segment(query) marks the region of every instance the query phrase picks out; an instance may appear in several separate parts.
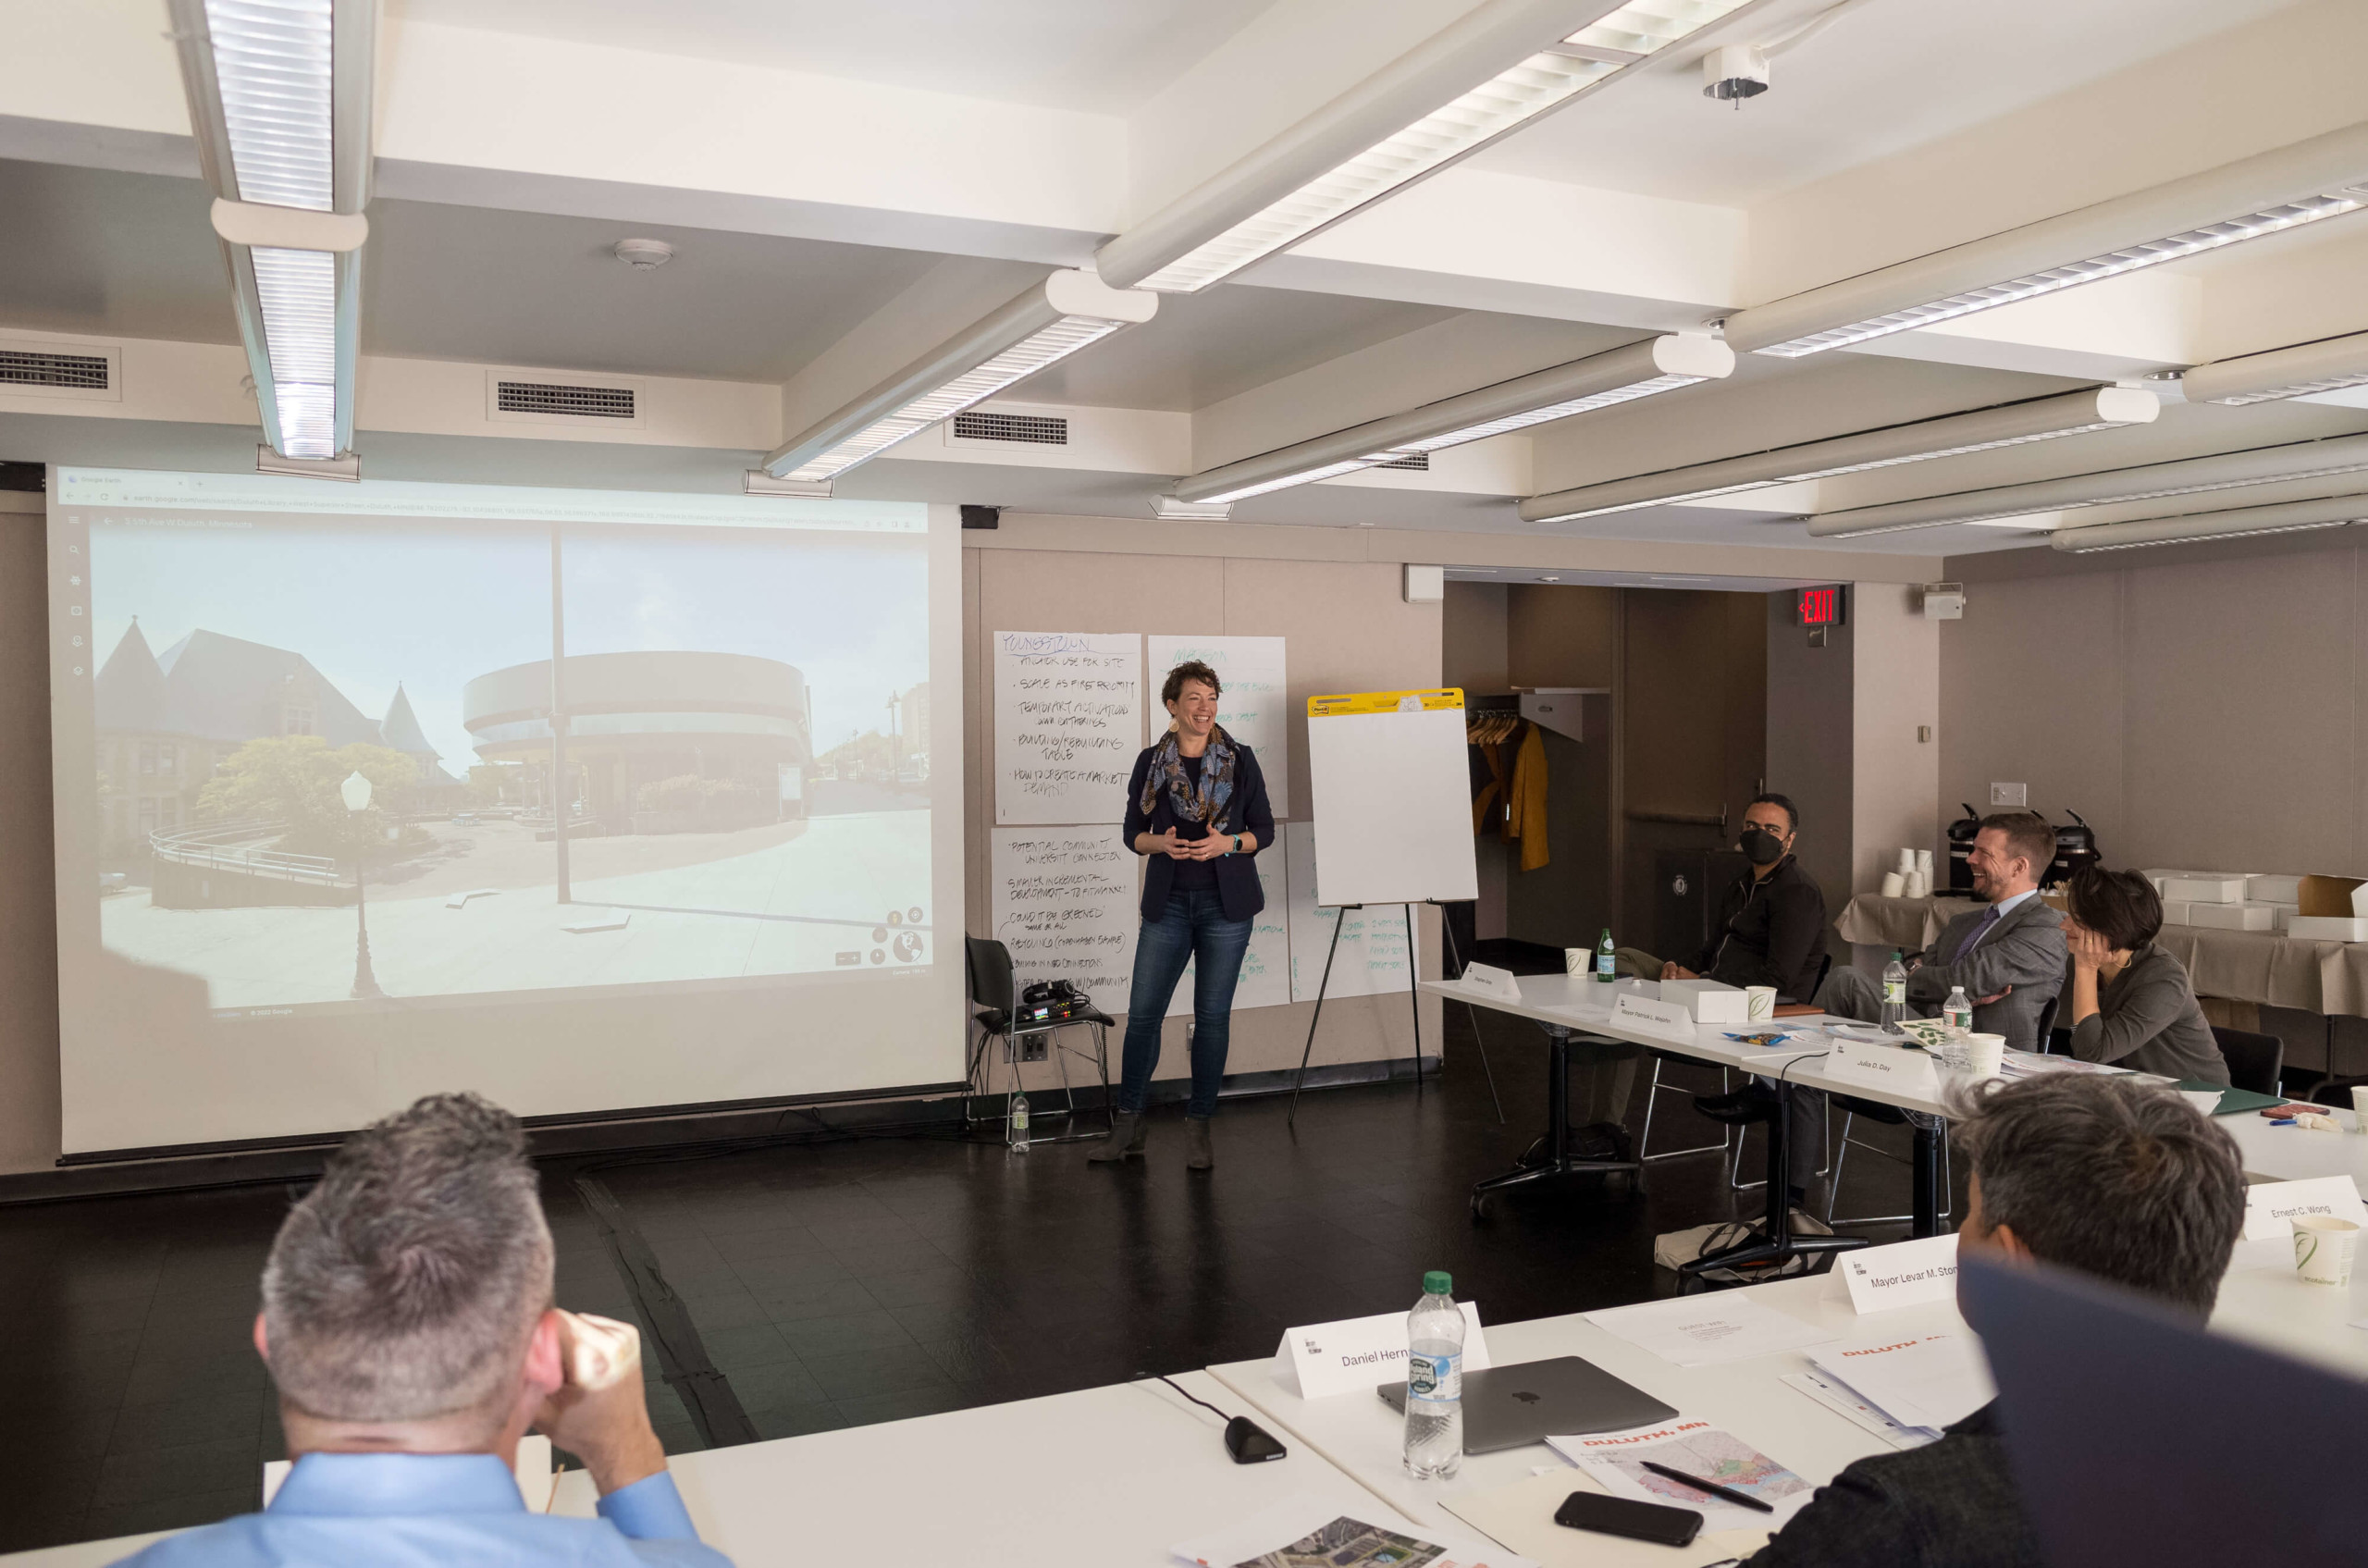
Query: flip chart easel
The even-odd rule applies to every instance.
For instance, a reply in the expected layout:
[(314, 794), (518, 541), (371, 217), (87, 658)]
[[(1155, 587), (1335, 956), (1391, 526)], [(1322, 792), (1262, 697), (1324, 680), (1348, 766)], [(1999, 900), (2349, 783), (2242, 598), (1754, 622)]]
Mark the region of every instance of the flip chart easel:
[(1424, 1081), (1420, 1049), (1419, 978), (1412, 907), (1476, 898), (1476, 864), (1473, 849), (1463, 694), (1460, 687), (1316, 696), (1308, 700), (1308, 749), (1314, 821), (1316, 904), (1336, 907), (1335, 927), (1286, 1123), (1293, 1124), (1346, 912), (1396, 902), (1403, 910), (1407, 932), (1410, 1006), (1414, 1009), (1414, 1064), (1419, 1093)]

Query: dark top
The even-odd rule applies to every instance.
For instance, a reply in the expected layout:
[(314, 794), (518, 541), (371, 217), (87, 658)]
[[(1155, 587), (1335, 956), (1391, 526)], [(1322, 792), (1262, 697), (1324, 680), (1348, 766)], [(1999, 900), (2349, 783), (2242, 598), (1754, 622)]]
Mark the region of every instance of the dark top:
[(1919, 1449), (1867, 1458), (1848, 1465), (1747, 1562), (1745, 1568), (2043, 1568), (2044, 1560), (2015, 1487), (1992, 1403), (1945, 1429), (1942, 1438)]
[[(2151, 943), (2134, 951), (2129, 964), (2112, 979), (2099, 983), (2099, 1011), (2072, 1027), (2072, 1054), (2082, 1060), (2110, 1063), (2142, 1072), (2225, 1085), (2229, 1082), (2228, 1069), (2182, 965), (2165, 950)], [(2061, 994), (2066, 1010), (2071, 1006), (2073, 969), (2067, 962)]]
[[(1217, 884), (1215, 861), (1171, 861), (1171, 890), (1214, 889)], [(1180, 761), (1189, 779), (1197, 786), (1202, 773), (1204, 757), (1180, 757)]]
[[(1263, 774), (1252, 748), (1237, 740), (1234, 787), (1215, 829), (1195, 821), (1178, 822), (1167, 791), (1162, 788), (1147, 814), (1140, 809), (1143, 787), (1158, 745), (1144, 749), (1139, 756), (1128, 787), (1122, 841), (1131, 851), (1139, 835), (1176, 830), (1188, 842), (1206, 837), (1212, 832), (1253, 834), (1257, 849), (1204, 862), (1179, 862), (1164, 854), (1149, 856), (1141, 907), (1143, 919), (1156, 920), (1164, 914), (1170, 892), (1178, 886), (1191, 887), (1178, 875), (1190, 868), (1209, 874), (1220, 896), (1224, 916), (1230, 920), (1248, 920), (1264, 908), (1264, 895), (1252, 858), (1273, 846), (1275, 827)], [(1194, 777), (1197, 759), (1183, 759)]]
[(1812, 1001), (1825, 948), (1826, 906), (1821, 887), (1788, 855), (1764, 880), (1746, 871), (1725, 890), (1713, 918), (1711, 942), (1683, 965), (1707, 978), (1735, 986), (1770, 985), (1790, 1000)]

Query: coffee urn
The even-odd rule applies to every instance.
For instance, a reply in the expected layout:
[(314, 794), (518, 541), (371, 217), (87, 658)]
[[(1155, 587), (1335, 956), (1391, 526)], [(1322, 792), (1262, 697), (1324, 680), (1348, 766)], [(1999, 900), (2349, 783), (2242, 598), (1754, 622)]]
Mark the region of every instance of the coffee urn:
[(2102, 856), (2096, 846), (2093, 832), (2077, 811), (2066, 810), (2075, 825), (2054, 827), (2055, 855), (2042, 881), (2042, 886), (2056, 886), (2067, 882), (2079, 871), (2101, 863)]
[(1954, 891), (1970, 891), (1973, 886), (1968, 857), (1980, 827), (1980, 817), (1971, 803), (1963, 803), (1966, 815), (1947, 827), (1948, 887)]

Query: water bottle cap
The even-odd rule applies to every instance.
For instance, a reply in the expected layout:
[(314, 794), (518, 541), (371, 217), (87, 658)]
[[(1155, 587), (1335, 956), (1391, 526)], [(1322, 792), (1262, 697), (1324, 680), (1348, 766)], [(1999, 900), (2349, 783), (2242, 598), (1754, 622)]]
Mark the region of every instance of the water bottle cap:
[(1451, 1290), (1451, 1277), (1447, 1271), (1432, 1270), (1424, 1274), (1423, 1286), (1425, 1293), (1449, 1294)]

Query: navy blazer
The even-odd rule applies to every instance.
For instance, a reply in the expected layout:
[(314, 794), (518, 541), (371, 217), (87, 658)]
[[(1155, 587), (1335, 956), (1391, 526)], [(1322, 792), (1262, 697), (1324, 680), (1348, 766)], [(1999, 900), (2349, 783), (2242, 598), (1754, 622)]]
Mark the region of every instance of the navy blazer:
[[(1251, 747), (1235, 739), (1236, 767), (1233, 789), (1216, 832), (1253, 834), (1258, 847), (1248, 854), (1232, 855), (1206, 862), (1215, 872), (1224, 915), (1229, 920), (1249, 920), (1264, 907), (1264, 893), (1252, 857), (1273, 846), (1275, 826), (1262, 772)], [(1140, 809), (1144, 784), (1159, 744), (1140, 753), (1128, 789), (1122, 842), (1132, 851), (1138, 835), (1176, 830), (1188, 842), (1208, 836), (1211, 829), (1198, 822), (1178, 822), (1166, 789), (1162, 789), (1148, 814)], [(1164, 854), (1150, 856), (1141, 908), (1146, 920), (1157, 920), (1166, 908), (1177, 862)]]

